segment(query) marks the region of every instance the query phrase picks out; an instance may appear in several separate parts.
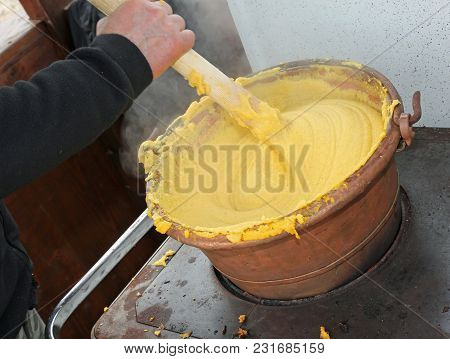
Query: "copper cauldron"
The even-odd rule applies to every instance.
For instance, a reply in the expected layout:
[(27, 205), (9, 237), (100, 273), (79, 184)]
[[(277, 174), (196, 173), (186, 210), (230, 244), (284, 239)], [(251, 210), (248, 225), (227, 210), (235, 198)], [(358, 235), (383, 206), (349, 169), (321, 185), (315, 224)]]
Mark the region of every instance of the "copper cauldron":
[[(310, 210), (316, 203), (299, 211), (309, 217), (308, 221), (297, 229), (301, 238), (297, 239), (291, 234), (285, 233), (261, 240), (232, 243), (222, 236), (207, 239), (193, 233), (186, 239), (183, 229), (173, 225), (168, 232), (172, 237), (186, 244), (199, 248), (210, 260), (216, 269), (229, 279), (241, 289), (257, 297), (271, 299), (291, 299), (308, 297), (324, 293), (340, 286), (361, 275), (381, 258), (393, 242), (401, 220), (398, 174), (393, 156), (403, 138), (410, 143), (413, 134), (410, 126), (420, 118), (420, 96), (417, 92), (413, 99), (414, 115), (404, 114), (401, 103), (395, 109), (389, 124), (386, 136), (366, 164), (345, 181), (347, 185), (329, 193), (335, 200), (333, 203), (320, 202), (320, 210), (316, 213)], [(381, 83), (388, 91), (388, 100), (401, 100), (399, 94), (389, 80), (381, 74), (368, 67), (357, 68), (348, 62), (315, 60), (308, 60), (288, 63), (280, 66), (285, 77), (302, 71), (315, 72), (315, 76), (320, 76), (320, 64), (335, 66), (348, 77), (340, 86), (351, 86), (367, 90), (370, 99), (381, 104), (380, 93), (367, 87), (368, 83)], [(275, 81), (277, 78), (275, 74), (273, 78), (266, 78), (262, 81)], [(246, 86), (251, 89), (252, 84)]]

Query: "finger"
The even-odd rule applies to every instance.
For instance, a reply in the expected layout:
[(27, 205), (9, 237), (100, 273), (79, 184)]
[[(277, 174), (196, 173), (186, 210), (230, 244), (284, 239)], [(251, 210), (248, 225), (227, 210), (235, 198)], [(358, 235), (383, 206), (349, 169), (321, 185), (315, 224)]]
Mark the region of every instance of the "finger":
[(173, 10), (172, 8), (168, 3), (163, 0), (156, 0), (158, 1), (153, 1), (153, 5), (154, 4), (161, 7), (168, 15), (173, 14)]
[(170, 15), (168, 16), (168, 20), (176, 26), (180, 32), (184, 30), (186, 27), (186, 23), (184, 19), (180, 16), (175, 14), (174, 15)]
[(183, 48), (183, 52), (186, 52), (190, 50), (193, 46), (195, 42), (195, 34), (193, 31), (189, 30), (184, 30), (180, 32), (181, 44), (181, 45)]

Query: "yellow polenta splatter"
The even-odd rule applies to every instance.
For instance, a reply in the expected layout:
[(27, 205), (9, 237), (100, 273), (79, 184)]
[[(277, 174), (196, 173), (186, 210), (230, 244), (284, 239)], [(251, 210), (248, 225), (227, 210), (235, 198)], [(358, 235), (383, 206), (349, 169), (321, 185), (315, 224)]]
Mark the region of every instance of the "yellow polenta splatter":
[(168, 258), (169, 258), (175, 254), (175, 251), (171, 250), (167, 250), (164, 255), (158, 260), (153, 263), (152, 264), (152, 265), (157, 266), (161, 266), (165, 267), (167, 266), (167, 262), (166, 262)]
[(329, 332), (324, 328), (326, 327), (322, 326), (320, 328), (320, 339), (330, 339), (330, 337)]
[(189, 84), (191, 87), (195, 87), (198, 95), (200, 96), (209, 94), (210, 90), (210, 88), (208, 84), (204, 82), (203, 76), (199, 73), (197, 71), (193, 70), (189, 75), (187, 79)]

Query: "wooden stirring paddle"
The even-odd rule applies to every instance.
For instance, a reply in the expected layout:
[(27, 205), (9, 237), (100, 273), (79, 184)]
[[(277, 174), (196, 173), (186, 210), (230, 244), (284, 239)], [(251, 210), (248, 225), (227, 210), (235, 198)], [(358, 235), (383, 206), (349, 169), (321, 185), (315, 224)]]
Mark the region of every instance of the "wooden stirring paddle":
[[(189, 82), (191, 86), (195, 86), (199, 95), (207, 94), (222, 107), (236, 120), (238, 124), (249, 129), (254, 136), (261, 142), (266, 140), (280, 128), (279, 111), (270, 106), (265, 102), (252, 95), (248, 90), (237, 84), (230, 78), (196, 52), (191, 50), (184, 55), (172, 66), (174, 70), (181, 74)], [(89, 0), (95, 7), (106, 15), (112, 13), (116, 8), (122, 4), (125, 0)]]

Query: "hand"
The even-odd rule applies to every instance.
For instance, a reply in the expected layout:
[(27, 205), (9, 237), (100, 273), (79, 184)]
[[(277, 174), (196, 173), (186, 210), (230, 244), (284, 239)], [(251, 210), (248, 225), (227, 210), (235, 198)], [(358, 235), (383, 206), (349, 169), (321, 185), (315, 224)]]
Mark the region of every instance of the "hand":
[(185, 53), (192, 48), (195, 40), (195, 34), (191, 31), (185, 29), (186, 25), (184, 19), (178, 15), (174, 15), (171, 6), (163, 1), (158, 1), (152, 2), (148, 0), (128, 0), (114, 11), (111, 15), (100, 20), (97, 25), (97, 34), (118, 34), (127, 38), (137, 46), (146, 58), (150, 65), (153, 73), (154, 79), (158, 77), (171, 66)]

